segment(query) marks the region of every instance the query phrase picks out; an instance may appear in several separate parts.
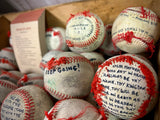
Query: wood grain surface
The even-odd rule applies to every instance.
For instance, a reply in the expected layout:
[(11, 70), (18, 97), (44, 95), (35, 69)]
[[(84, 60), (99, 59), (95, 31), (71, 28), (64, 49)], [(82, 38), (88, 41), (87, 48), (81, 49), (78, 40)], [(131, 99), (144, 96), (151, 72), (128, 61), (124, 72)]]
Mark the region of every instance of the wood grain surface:
[[(159, 17), (160, 15), (160, 0), (88, 0), (86, 1), (76, 2), (72, 3), (64, 4), (53, 6), (45, 7), (46, 9), (46, 27), (60, 26), (64, 27), (66, 26), (66, 22), (70, 16), (70, 14), (75, 14), (79, 12), (86, 11), (84, 10), (88, 11), (88, 10), (96, 14), (101, 18), (105, 25), (106, 24), (112, 23), (122, 10), (128, 7), (142, 6), (150, 9), (155, 12)], [(4, 14), (4, 15), (8, 20), (12, 21), (17, 15), (21, 14), (21, 12), (17, 12), (19, 13), (14, 13)], [(40, 9), (42, 8), (37, 8)], [(26, 10), (25, 12), (27, 12)]]

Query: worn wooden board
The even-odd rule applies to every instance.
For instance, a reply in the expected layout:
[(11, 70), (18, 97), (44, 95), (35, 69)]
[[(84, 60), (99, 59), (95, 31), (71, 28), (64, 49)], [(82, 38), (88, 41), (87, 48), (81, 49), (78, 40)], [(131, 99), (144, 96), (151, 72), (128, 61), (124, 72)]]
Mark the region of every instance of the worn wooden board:
[[(70, 14), (75, 14), (78, 12), (84, 11), (84, 10), (88, 11), (88, 10), (96, 14), (101, 18), (105, 25), (106, 24), (113, 23), (113, 22), (120, 12), (124, 9), (128, 7), (135, 6), (141, 6), (146, 7), (150, 9), (155, 12), (159, 17), (160, 15), (160, 0), (87, 0), (89, 1), (84, 1), (71, 3), (58, 5), (54, 6), (45, 7), (46, 9), (46, 21), (47, 27), (58, 26), (60, 26), (65, 27), (67, 21), (70, 16)], [(20, 12), (18, 13), (12, 13), (3, 15), (11, 21), (18, 15), (21, 14)]]
[(5, 47), (8, 47), (9, 45), (9, 40), (8, 33), (10, 30), (10, 21), (9, 21), (3, 16), (1, 16), (0, 19), (0, 50)]

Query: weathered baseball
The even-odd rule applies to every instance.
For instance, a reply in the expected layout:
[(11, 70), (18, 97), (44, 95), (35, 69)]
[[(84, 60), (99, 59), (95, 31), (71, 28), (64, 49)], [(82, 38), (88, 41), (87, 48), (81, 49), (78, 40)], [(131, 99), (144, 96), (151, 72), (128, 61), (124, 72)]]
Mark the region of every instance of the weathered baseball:
[(55, 58), (57, 58), (57, 55), (63, 51), (57, 50), (52, 50), (48, 52), (42, 57), (42, 59), (40, 63), (40, 67), (43, 71), (45, 69), (46, 65), (46, 64), (50, 59), (54, 57)]
[(37, 86), (31, 85), (27, 86), (21, 87), (15, 90), (8, 94), (8, 95), (4, 100), (1, 107), (1, 120), (40, 120), (44, 119), (45, 116), (44, 111), (48, 111), (53, 105), (53, 101), (52, 101), (50, 96), (41, 88)]
[(103, 43), (99, 48), (99, 52), (103, 53), (105, 55), (110, 56), (117, 55), (121, 52), (120, 49), (113, 45), (112, 38), (112, 33), (111, 35), (112, 28), (112, 24), (107, 24), (109, 25), (105, 25), (105, 30), (106, 34), (105, 39)]
[(127, 54), (125, 55), (121, 55), (112, 57), (104, 62), (99, 68), (96, 73), (94, 79), (92, 83), (92, 90), (95, 96), (94, 96), (100, 107), (108, 111), (114, 115), (122, 119), (133, 119), (135, 120), (140, 118), (144, 116), (153, 109), (157, 100), (158, 88), (158, 80), (157, 75), (155, 71), (151, 65), (147, 62), (139, 57)]
[(14, 57), (14, 52), (12, 48), (13, 47), (5, 47), (7, 48), (3, 48), (0, 52), (0, 68), (7, 70), (17, 70), (18, 68), (18, 67), (15, 56)]
[(101, 120), (102, 116), (99, 114), (97, 109), (91, 104), (86, 101), (85, 101), (81, 99), (64, 99), (66, 100), (61, 100), (56, 103), (50, 110), (48, 113), (46, 111), (46, 118), (45, 116), (44, 120)]
[(21, 87), (19, 86), (33, 85), (37, 85), (41, 87), (44, 87), (44, 82), (43, 75), (35, 73), (29, 73), (31, 74), (26, 74), (22, 77), (21, 77), (17, 83), (18, 86)]
[(82, 55), (88, 59), (89, 59), (92, 64), (93, 64), (95, 71), (97, 71), (99, 65), (103, 63), (105, 60), (105, 59), (101, 53), (95, 52), (82, 52), (84, 53), (79, 53)]
[(48, 65), (49, 66), (45, 68), (44, 73), (44, 86), (47, 91), (54, 97), (57, 99), (74, 98), (81, 98), (86, 96), (89, 94), (91, 87), (91, 83), (93, 79), (94, 75), (94, 70), (92, 65), (88, 59), (83, 56), (73, 52), (63, 52), (59, 54), (56, 59), (52, 59), (47, 63)]
[(131, 53), (139, 53), (149, 51), (153, 53), (154, 51), (154, 45), (157, 41), (159, 37), (160, 33), (159, 34), (160, 29), (160, 25), (158, 16), (152, 11), (149, 9), (142, 7), (130, 7), (123, 10), (116, 19), (113, 24), (112, 31), (112, 40), (114, 44), (115, 45), (120, 49), (126, 52)]
[(17, 84), (18, 81), (24, 74), (19, 71), (13, 70), (9, 71), (3, 71), (0, 75), (0, 79), (2, 79), (7, 80), (14, 83), (15, 84)]
[(96, 50), (103, 42), (105, 34), (104, 25), (101, 19), (96, 15), (95, 14), (88, 11), (83, 11), (85, 12), (78, 13), (75, 15), (71, 15), (71, 16), (68, 21), (66, 27), (66, 42), (69, 47), (71, 51), (78, 52), (88, 52)]
[(68, 49), (68, 47), (66, 43), (65, 36), (65, 29), (61, 27), (54, 27), (52, 28), (48, 28), (46, 31), (46, 41), (48, 50), (62, 50), (67, 51)]

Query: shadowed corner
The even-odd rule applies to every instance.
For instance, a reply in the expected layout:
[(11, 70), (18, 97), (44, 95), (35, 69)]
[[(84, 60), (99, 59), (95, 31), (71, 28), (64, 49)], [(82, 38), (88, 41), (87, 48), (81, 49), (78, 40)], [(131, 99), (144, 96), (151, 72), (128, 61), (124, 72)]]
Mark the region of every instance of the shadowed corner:
[(45, 22), (46, 24), (46, 28), (55, 27), (61, 27), (65, 28), (66, 24), (65, 26), (65, 23), (64, 23), (59, 19), (54, 16), (51, 12), (48, 12), (50, 11), (46, 9), (46, 19), (45, 17), (46, 22)]

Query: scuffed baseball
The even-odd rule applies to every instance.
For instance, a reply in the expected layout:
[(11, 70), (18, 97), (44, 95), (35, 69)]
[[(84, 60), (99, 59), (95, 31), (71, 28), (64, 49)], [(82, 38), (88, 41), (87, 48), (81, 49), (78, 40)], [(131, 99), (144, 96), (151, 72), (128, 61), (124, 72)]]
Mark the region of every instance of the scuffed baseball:
[(40, 120), (44, 119), (45, 116), (44, 111), (48, 111), (53, 105), (53, 102), (49, 95), (41, 88), (37, 86), (31, 85), (27, 86), (21, 87), (15, 90), (8, 94), (8, 95), (3, 102), (1, 108), (1, 120), (5, 120), (9, 119), (16, 120)]
[(104, 25), (100, 17), (95, 14), (88, 11), (83, 11), (85, 12), (78, 13), (75, 15), (71, 15), (71, 16), (68, 21), (66, 27), (66, 42), (69, 47), (71, 51), (78, 52), (90, 52), (96, 50), (103, 42), (105, 34)]
[(73, 52), (63, 52), (59, 54), (56, 59), (52, 59), (47, 63), (48, 65), (49, 66), (45, 68), (44, 73), (44, 86), (47, 91), (55, 98), (57, 99), (74, 98), (82, 98), (88, 95), (90, 91), (91, 85), (92, 80), (94, 76), (94, 69), (92, 65), (88, 59), (81, 55)]
[(160, 32), (159, 34), (160, 29), (160, 25), (158, 16), (151, 10), (147, 8), (141, 7), (131, 7), (124, 9), (115, 20), (113, 24), (112, 31), (112, 40), (115, 46), (116, 46), (123, 51), (130, 53), (135, 53), (148, 52), (148, 51), (153, 53), (154, 51), (154, 45), (157, 41), (160, 36)]
[(95, 75), (94, 79), (92, 83), (92, 90), (95, 96), (94, 97), (99, 106), (104, 109), (108, 111), (112, 114), (122, 119), (137, 119), (141, 118), (152, 110), (157, 100), (158, 90), (158, 78), (156, 73), (152, 66), (147, 62), (143, 59), (139, 57), (127, 54), (125, 55), (126, 54), (123, 55), (115, 56), (108, 59), (100, 66)]

